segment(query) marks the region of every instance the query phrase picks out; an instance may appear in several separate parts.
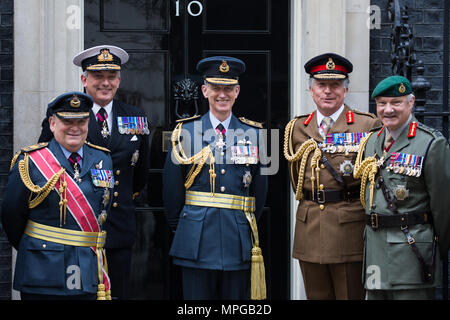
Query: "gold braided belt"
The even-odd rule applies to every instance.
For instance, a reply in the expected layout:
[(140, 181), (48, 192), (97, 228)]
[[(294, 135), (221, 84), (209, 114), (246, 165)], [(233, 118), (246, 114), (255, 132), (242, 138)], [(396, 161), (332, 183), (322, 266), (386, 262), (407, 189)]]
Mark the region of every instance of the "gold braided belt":
[(86, 232), (74, 230), (59, 228), (45, 225), (37, 223), (29, 219), (24, 233), (31, 237), (56, 243), (73, 246), (103, 248), (106, 240), (106, 231), (96, 232)]
[(95, 253), (97, 257), (98, 272), (99, 282), (97, 296), (98, 296), (97, 300), (111, 300), (111, 293), (109, 289), (106, 293), (105, 290), (105, 286), (102, 282), (103, 273), (102, 266), (108, 274), (106, 256), (104, 249), (104, 247), (106, 240), (106, 231), (96, 232), (88, 232), (66, 229), (40, 224), (31, 220), (28, 220), (24, 233), (31, 237), (55, 243), (79, 247), (90, 247), (95, 248)]
[(192, 191), (187, 190), (185, 204), (190, 205), (202, 206), (220, 208), (228, 209), (241, 210), (247, 213), (253, 213), (255, 210), (255, 197), (247, 197), (235, 195), (227, 194), (212, 194), (208, 192), (204, 192)]
[(264, 263), (261, 249), (259, 246), (259, 238), (256, 218), (254, 214), (256, 206), (255, 205), (256, 200), (255, 197), (248, 197), (229, 194), (214, 194), (207, 192), (191, 191), (187, 190), (186, 195), (185, 204), (190, 205), (228, 209), (239, 210), (243, 211), (249, 223), (252, 233), (251, 283), (251, 300), (259, 300), (266, 299), (266, 288)]

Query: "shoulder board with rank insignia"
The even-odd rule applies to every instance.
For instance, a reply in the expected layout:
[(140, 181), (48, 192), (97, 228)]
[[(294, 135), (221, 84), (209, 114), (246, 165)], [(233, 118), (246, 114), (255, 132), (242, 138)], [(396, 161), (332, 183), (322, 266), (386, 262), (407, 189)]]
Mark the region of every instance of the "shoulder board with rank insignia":
[(245, 124), (262, 129), (263, 127), (263, 125), (259, 122), (254, 121), (247, 119), (244, 117), (240, 117), (239, 120)]
[(376, 118), (376, 115), (372, 113), (368, 112), (364, 112), (359, 110), (353, 109), (352, 108), (352, 112), (354, 112), (356, 114), (367, 116), (371, 118)]
[(42, 143), (35, 144), (30, 146), (24, 147), (20, 150), (23, 152), (30, 152), (32, 151), (41, 149), (48, 146), (48, 142), (40, 142)]
[(176, 120), (177, 123), (191, 121), (196, 119), (202, 116), (200, 115), (194, 115), (194, 116), (187, 118), (180, 119)]
[(104, 147), (99, 146), (91, 143), (87, 141), (85, 141), (85, 144), (93, 148), (103, 151), (110, 153), (111, 151), (108, 149)]

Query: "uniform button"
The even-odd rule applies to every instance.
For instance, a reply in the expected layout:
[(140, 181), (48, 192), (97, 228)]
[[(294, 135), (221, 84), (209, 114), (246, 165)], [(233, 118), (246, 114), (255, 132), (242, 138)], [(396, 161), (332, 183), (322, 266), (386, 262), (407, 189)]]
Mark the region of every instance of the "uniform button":
[(118, 203), (116, 202), (114, 202), (113, 205), (113, 207), (116, 207), (114, 208), (118, 207)]
[(325, 167), (324, 163), (323, 165), (322, 163), (320, 166), (321, 169), (324, 169)]
[(223, 170), (222, 168), (221, 173), (223, 176), (226, 172), (226, 170), (224, 169)]
[(225, 192), (226, 189), (225, 186), (221, 186), (220, 189), (221, 192)]
[(183, 213), (183, 217), (186, 217), (188, 215), (185, 213)]
[(46, 244), (45, 243), (41, 246), (44, 248), (46, 248)]
[(119, 181), (117, 179), (115, 182), (116, 187), (118, 184), (119, 186)]
[(320, 190), (323, 190), (324, 189), (324, 185), (322, 184), (320, 184), (319, 187)]
[(114, 197), (118, 197), (118, 192), (116, 192), (118, 191), (114, 192)]
[(120, 170), (116, 170), (116, 175), (120, 175)]
[(222, 156), (226, 155), (225, 154), (222, 150), (221, 155)]
[(319, 206), (320, 210), (324, 210), (324, 205), (322, 204)]

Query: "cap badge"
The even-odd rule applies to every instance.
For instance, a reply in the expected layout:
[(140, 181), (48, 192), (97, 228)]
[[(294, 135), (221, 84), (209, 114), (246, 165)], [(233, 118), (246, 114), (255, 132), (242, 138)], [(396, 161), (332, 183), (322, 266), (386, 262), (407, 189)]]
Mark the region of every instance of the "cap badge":
[(97, 56), (98, 62), (104, 62), (109, 61), (107, 62), (113, 61), (113, 57), (110, 53), (108, 49), (102, 49), (100, 55)]
[(76, 108), (80, 107), (81, 102), (78, 97), (77, 95), (73, 95), (73, 97), (70, 102), (70, 106), (74, 108)]
[(229, 70), (229, 66), (225, 60), (222, 60), (222, 64), (220, 65), (219, 70), (223, 73), (227, 73)]
[(401, 83), (398, 89), (399, 92), (403, 94), (406, 90), (406, 89), (403, 83)]
[(335, 68), (335, 64), (332, 59), (333, 58), (329, 58), (328, 63), (327, 61), (326, 66), (327, 70), (334, 70)]

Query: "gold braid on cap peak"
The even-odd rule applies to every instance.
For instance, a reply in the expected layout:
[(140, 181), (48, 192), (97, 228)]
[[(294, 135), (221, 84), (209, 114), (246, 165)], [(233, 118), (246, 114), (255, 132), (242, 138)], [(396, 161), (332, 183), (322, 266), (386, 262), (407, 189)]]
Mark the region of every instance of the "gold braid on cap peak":
[[(291, 172), (290, 172), (293, 185), (295, 180), (293, 176), (293, 167), (296, 163), (298, 174), (298, 181), (295, 190), (295, 194), (296, 200), (303, 200), (303, 188), (304, 174), (307, 160), (311, 152), (314, 152), (311, 161), (311, 170), (312, 168), (311, 182), (312, 196), (314, 197), (314, 184), (315, 180), (318, 189), (320, 184), (319, 177), (320, 170), (319, 161), (321, 157), (321, 152), (315, 140), (312, 138), (304, 142), (294, 154), (292, 142), (292, 134), (297, 117), (295, 118), (286, 125), (284, 140), (284, 157), (290, 162)], [(313, 175), (315, 171), (316, 176)]]
[[(37, 207), (45, 199), (55, 186), (58, 181), (64, 173), (66, 169), (62, 168), (50, 178), (44, 186), (40, 187), (32, 182), (29, 172), (29, 154), (24, 152), (24, 159), (20, 160), (18, 164), (18, 169), (21, 179), (24, 184), (31, 192), (28, 205), (30, 209)], [(67, 183), (65, 180), (65, 174), (60, 182), (59, 192), (61, 198), (59, 203), (60, 207), (60, 225), (63, 225), (62, 218), (64, 212), (64, 223), (65, 225), (66, 209), (67, 201), (66, 197), (66, 193)], [(36, 195), (32, 200), (32, 198), (34, 192)]]
[(355, 161), (354, 172), (353, 174), (355, 179), (361, 178), (360, 200), (363, 208), (366, 208), (365, 199), (365, 194), (367, 179), (369, 179), (370, 183), (370, 187), (369, 204), (371, 210), (373, 206), (373, 195), (375, 183), (375, 176), (377, 172), (378, 168), (377, 163), (375, 156), (368, 157), (362, 161), (362, 157), (364, 153), (365, 146), (368, 140), (373, 133), (374, 132), (370, 132), (366, 137), (361, 140), (359, 147), (358, 153)]
[(215, 186), (215, 178), (216, 176), (214, 162), (215, 164), (215, 159), (213, 155), (212, 151), (209, 146), (204, 147), (200, 152), (188, 158), (182, 148), (180, 141), (182, 129), (182, 123), (178, 123), (172, 133), (171, 140), (172, 142), (173, 154), (179, 163), (185, 165), (193, 164), (186, 178), (185, 185), (186, 190), (191, 187), (196, 177), (200, 172), (205, 163), (209, 158), (210, 164), (210, 170), (209, 168), (211, 192), (214, 196)]

